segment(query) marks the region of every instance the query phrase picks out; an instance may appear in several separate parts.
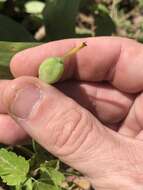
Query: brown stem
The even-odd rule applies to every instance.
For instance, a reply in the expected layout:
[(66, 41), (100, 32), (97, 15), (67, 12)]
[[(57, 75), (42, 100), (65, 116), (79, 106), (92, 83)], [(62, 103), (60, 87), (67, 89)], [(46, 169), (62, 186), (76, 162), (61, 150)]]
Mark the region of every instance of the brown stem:
[(75, 54), (79, 51), (86, 46), (87, 46), (86, 42), (82, 42), (78, 47), (73, 48), (66, 53), (65, 54), (63, 57), (63, 60), (65, 60), (65, 59), (70, 57)]

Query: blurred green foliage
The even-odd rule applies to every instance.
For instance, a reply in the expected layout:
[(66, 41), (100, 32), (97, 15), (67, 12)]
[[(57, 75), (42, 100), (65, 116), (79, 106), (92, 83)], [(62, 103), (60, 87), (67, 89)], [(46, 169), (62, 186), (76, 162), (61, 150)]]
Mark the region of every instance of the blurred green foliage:
[(79, 0), (0, 0), (0, 40), (7, 41), (16, 41), (14, 42), (23, 41), (39, 41), (43, 42), (67, 38), (90, 36), (102, 36), (113, 35), (124, 36), (136, 39), (143, 42), (143, 0)]

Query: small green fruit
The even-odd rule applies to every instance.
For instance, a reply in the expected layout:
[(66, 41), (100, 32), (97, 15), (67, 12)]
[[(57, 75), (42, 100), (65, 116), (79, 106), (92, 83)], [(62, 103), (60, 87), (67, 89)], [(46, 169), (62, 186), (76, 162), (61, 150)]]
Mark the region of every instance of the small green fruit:
[(69, 51), (62, 57), (52, 57), (45, 59), (42, 63), (39, 68), (39, 79), (40, 79), (46, 83), (51, 84), (53, 84), (57, 82), (62, 76), (64, 72), (64, 63), (65, 59), (69, 58), (70, 57), (76, 53), (81, 49), (86, 46), (86, 44), (84, 41), (80, 46), (73, 48)]
[(61, 77), (64, 71), (64, 62), (62, 58), (58, 57), (52, 57), (50, 58), (49, 58), (45, 60), (44, 61), (40, 66), (39, 69), (39, 79), (40, 79), (45, 82), (49, 84), (53, 84), (58, 81)]

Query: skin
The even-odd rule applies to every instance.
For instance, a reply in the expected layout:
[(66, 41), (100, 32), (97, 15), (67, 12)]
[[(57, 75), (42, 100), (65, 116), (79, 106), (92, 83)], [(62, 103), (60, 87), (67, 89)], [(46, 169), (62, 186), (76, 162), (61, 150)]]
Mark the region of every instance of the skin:
[(35, 77), (37, 76), (40, 63), (46, 58), (52, 56), (61, 56), (69, 49), (79, 44), (83, 39), (77, 39), (64, 40), (57, 42), (52, 42), (41, 46), (26, 50), (15, 55), (11, 61), (11, 70), (16, 79), (9, 81), (0, 80), (0, 114), (0, 139), (1, 143), (10, 144), (19, 143), (28, 138), (28, 136), (32, 137), (46, 149), (74, 168), (78, 170), (86, 176), (97, 190), (139, 190), (143, 189), (143, 113), (142, 109), (143, 101), (143, 45), (132, 40), (114, 37), (102, 37), (98, 38), (89, 38), (83, 40), (87, 42), (87, 47), (83, 49), (70, 59), (65, 62), (65, 71), (62, 78), (61, 83), (54, 85), (56, 86), (47, 85)]

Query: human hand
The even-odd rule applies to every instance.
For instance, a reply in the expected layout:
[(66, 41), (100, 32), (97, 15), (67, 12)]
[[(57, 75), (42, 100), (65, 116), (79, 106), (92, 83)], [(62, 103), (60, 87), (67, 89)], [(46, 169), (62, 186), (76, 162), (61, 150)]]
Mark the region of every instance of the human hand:
[[(12, 72), (17, 79), (10, 81), (0, 81), (1, 100), (0, 111), (0, 127), (1, 125), (0, 136), (1, 142), (8, 143), (13, 143), (26, 138), (27, 133), (50, 152), (60, 158), (61, 160), (79, 171), (89, 178), (96, 190), (111, 190), (120, 189), (125, 190), (132, 189), (139, 190), (143, 188), (143, 135), (142, 130), (143, 126), (142, 111), (143, 97), (142, 93), (143, 87), (143, 46), (136, 42), (128, 39), (112, 37), (108, 38), (103, 37), (101, 38), (90, 38), (86, 39), (88, 46), (82, 50), (74, 57), (65, 63), (65, 72), (63, 76), (63, 82), (56, 85), (57, 88), (47, 85), (35, 78), (30, 76), (37, 76), (39, 64), (48, 56), (61, 55), (66, 51), (82, 40), (66, 40), (57, 42), (53, 42), (21, 52), (14, 57), (11, 62), (11, 68)], [(26, 78), (22, 75), (30, 75)]]

